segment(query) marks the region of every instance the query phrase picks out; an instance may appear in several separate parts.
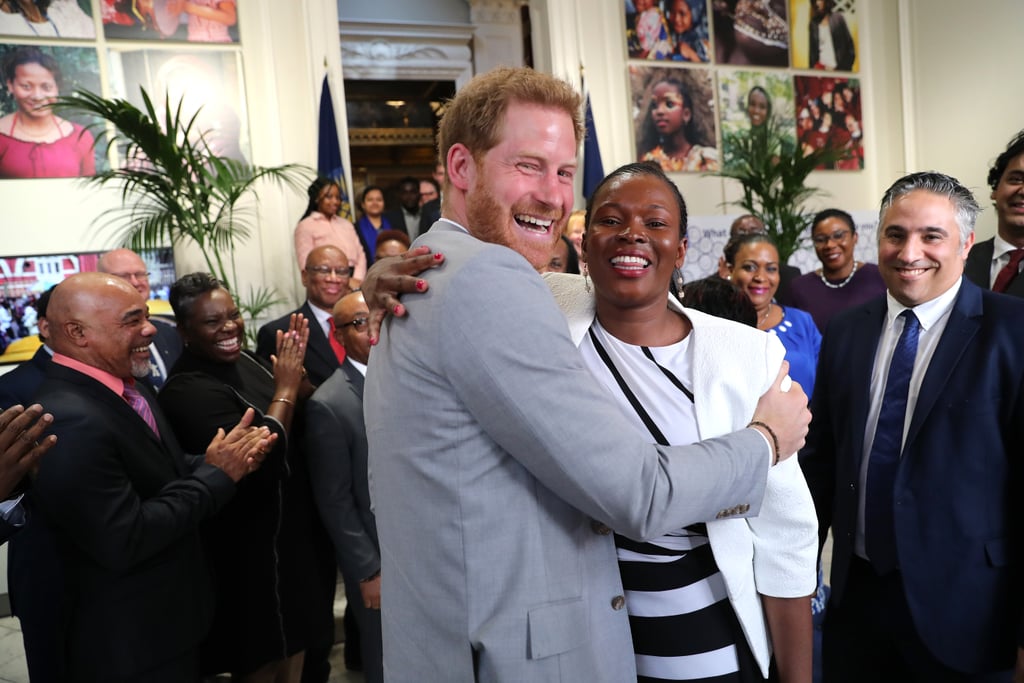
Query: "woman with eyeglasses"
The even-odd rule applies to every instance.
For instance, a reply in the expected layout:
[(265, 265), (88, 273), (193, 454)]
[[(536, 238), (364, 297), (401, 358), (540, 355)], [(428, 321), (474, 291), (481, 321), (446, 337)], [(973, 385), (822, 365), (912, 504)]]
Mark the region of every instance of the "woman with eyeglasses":
[(184, 344), (183, 353), (172, 369), (158, 399), (185, 453), (202, 452), (202, 443), (239, 418), (250, 407), (258, 411), (255, 423), (264, 425), (280, 436), (261, 468), (241, 481), (232, 500), (203, 526), (202, 537), (216, 591), (213, 624), (201, 646), (202, 675), (230, 673), (233, 681), (299, 683), (305, 648), (310, 645), (319, 608), (328, 598), (322, 581), (313, 580), (321, 551), (312, 534), (317, 521), (308, 472), (302, 450), (301, 411), (313, 388), (305, 376), (303, 364), (309, 333), (308, 322), (300, 313), (292, 316), (288, 331), (279, 331), (272, 366), (243, 349), (244, 323), (236, 302), (223, 284), (209, 273), (190, 273), (171, 286), (170, 300)]
[(352, 223), (338, 215), (342, 205), (340, 187), (336, 181), (319, 176), (309, 187), (307, 191), (309, 202), (294, 232), (294, 244), (299, 270), (303, 269), (310, 251), (319, 246), (330, 245), (338, 247), (348, 256), (350, 265), (353, 269), (352, 278), (360, 283), (364, 277), (367, 267), (367, 255), (356, 229)]
[(854, 250), (858, 237), (852, 215), (838, 209), (827, 209), (817, 214), (813, 219), (811, 233), (815, 251), (821, 263), (821, 268), (803, 275), (793, 280), (790, 287), (789, 300), (794, 306), (810, 313), (820, 332), (824, 332), (828, 322), (836, 313), (884, 294), (886, 289), (876, 265), (855, 260)]

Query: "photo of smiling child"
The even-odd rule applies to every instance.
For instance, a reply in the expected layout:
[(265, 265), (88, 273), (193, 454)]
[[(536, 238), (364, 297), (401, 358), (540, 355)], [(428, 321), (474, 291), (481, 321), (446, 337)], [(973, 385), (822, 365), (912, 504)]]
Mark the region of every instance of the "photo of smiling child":
[(719, 170), (718, 150), (716, 144), (713, 90), (710, 73), (704, 70), (640, 67), (630, 66), (630, 74), (638, 161), (657, 161), (666, 172), (702, 172)]

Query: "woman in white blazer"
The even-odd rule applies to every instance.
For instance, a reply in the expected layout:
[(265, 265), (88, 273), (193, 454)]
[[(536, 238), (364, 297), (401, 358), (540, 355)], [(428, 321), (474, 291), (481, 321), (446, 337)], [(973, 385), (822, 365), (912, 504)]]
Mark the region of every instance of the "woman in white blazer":
[[(686, 255), (686, 206), (677, 188), (655, 164), (628, 164), (608, 175), (589, 200), (583, 254), (593, 286), (582, 277), (550, 274), (547, 281), (568, 318), (570, 330), (592, 372), (655, 441), (677, 444), (726, 434), (751, 423), (758, 397), (772, 384), (783, 361), (784, 349), (777, 339), (753, 328), (683, 308), (669, 293), (669, 282)], [(773, 646), (781, 682), (811, 681), (812, 634), (809, 599), (816, 585), (817, 526), (812, 500), (797, 462), (792, 458), (770, 469), (767, 492), (758, 518), (715, 520), (655, 539), (616, 538), (640, 679), (757, 681), (767, 679)]]

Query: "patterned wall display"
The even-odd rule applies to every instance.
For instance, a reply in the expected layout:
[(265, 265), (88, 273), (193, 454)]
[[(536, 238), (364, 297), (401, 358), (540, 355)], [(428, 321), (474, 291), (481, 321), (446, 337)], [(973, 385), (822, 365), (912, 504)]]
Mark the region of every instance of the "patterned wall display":
[[(626, 50), (628, 57), (637, 159), (654, 158), (669, 172), (708, 172), (729, 161), (728, 136), (763, 124), (766, 115), (793, 132), (793, 148), (808, 149), (832, 146), (843, 153), (843, 159), (826, 167), (831, 170), (850, 171), (864, 169), (863, 122), (860, 111), (860, 80), (845, 74), (859, 70), (858, 26), (856, 19), (856, 0), (624, 0)], [(671, 111), (673, 97), (682, 101), (679, 113)], [(718, 126), (706, 120), (710, 112), (718, 112)], [(710, 84), (712, 98), (704, 100), (705, 84)], [(688, 123), (675, 127), (677, 118)]]

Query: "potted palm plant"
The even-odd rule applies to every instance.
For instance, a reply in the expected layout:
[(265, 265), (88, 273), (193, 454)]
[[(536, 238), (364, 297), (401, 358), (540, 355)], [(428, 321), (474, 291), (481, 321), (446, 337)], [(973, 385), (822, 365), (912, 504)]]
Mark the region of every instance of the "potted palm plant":
[(147, 92), (142, 88), (143, 110), (123, 99), (107, 98), (84, 90), (60, 99), (57, 106), (92, 115), (100, 121), (92, 127), (96, 140), (118, 145), (124, 163), (118, 168), (110, 168), (82, 181), (99, 186), (119, 185), (122, 204), (106, 211), (96, 220), (106, 219), (106, 226), (119, 230), (118, 242), (135, 250), (189, 242), (199, 248), (209, 271), (232, 288), (246, 317), (253, 319), (278, 301), (273, 288), (249, 286), (244, 295), (237, 286), (236, 248), (250, 237), (257, 186), (265, 180), (301, 191), (309, 181), (313, 170), (298, 164), (262, 167), (214, 153), (196, 124), (200, 112), (185, 117), (180, 100), (174, 109), (169, 101), (159, 115)]
[(727, 133), (724, 147), (731, 151), (722, 170), (712, 175), (738, 180), (741, 184), (743, 193), (741, 198), (731, 203), (760, 218), (777, 245), (781, 261), (785, 263), (793, 253), (800, 248), (813, 214), (805, 208), (806, 201), (825, 192), (806, 184), (807, 177), (815, 169), (829, 164), (841, 157), (841, 153), (833, 149), (800, 150), (794, 143), (791, 134), (776, 121), (770, 118), (764, 126), (739, 133)]

